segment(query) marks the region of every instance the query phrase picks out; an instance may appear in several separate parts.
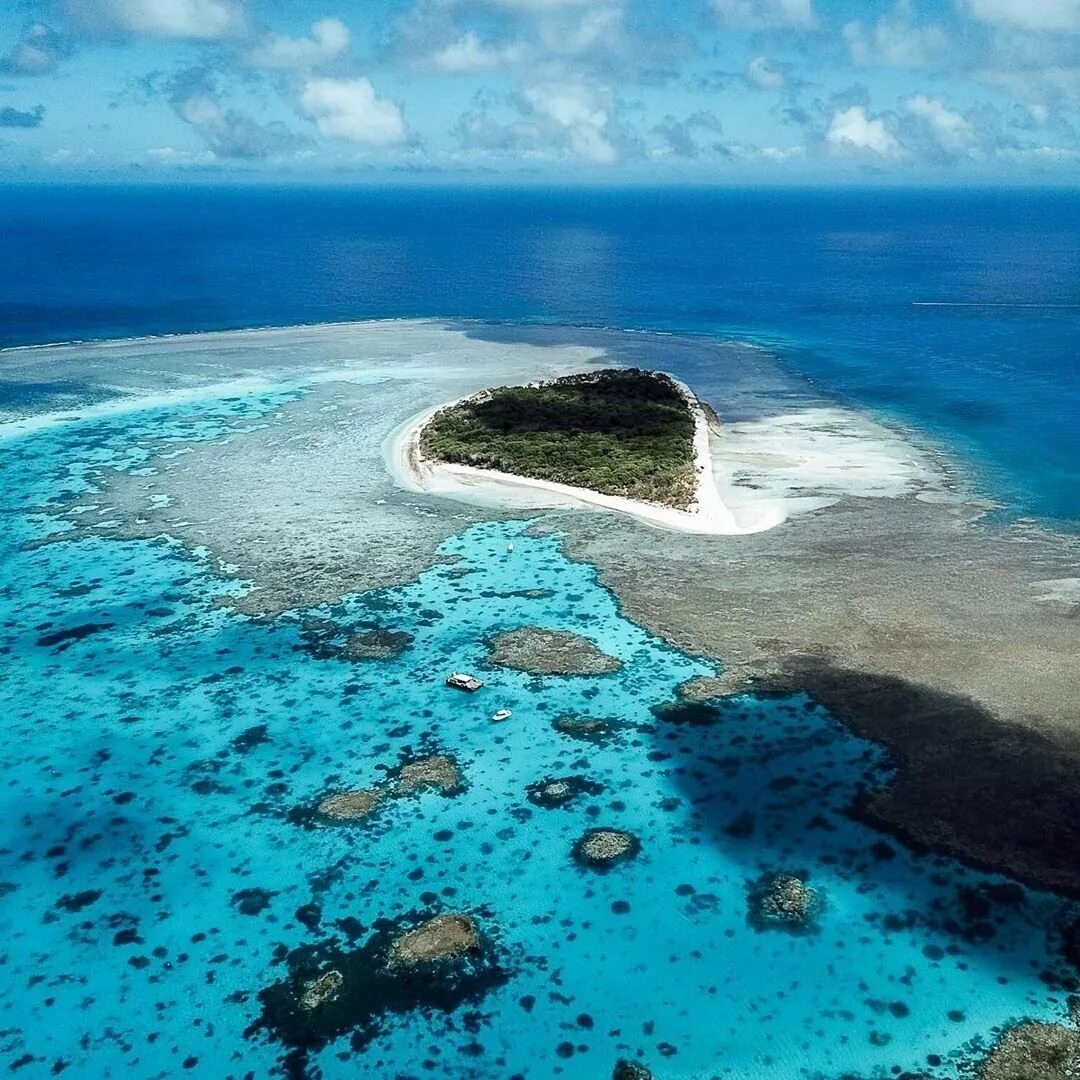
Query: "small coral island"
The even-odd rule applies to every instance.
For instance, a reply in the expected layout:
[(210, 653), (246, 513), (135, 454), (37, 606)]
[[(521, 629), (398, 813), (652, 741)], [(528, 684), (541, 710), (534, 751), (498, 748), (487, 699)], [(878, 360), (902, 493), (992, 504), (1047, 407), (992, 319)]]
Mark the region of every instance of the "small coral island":
[(698, 483), (695, 467), (695, 418), (686, 395), (672, 379), (663, 374), (635, 369), (608, 369), (561, 378), (538, 385), (496, 388), (443, 409), (428, 422), (420, 437), (420, 452), (430, 460), (491, 470), (580, 488), (685, 511), (694, 502)]

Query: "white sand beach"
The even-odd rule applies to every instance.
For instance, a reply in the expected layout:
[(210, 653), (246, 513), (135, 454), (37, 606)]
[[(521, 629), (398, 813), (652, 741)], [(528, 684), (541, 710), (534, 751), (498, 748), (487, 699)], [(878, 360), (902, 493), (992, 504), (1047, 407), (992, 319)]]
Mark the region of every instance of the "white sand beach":
[(720, 435), (693, 392), (684, 383), (674, 380), (684, 394), (695, 419), (694, 450), (698, 484), (695, 502), (685, 511), (602, 493), (578, 487), (468, 466), (435, 462), (421, 454), (420, 439), (423, 429), (439, 411), (469, 400), (469, 396), (426, 411), (405, 423), (393, 435), (387, 447), (388, 466), (397, 483), (407, 490), (440, 495), (482, 506), (498, 506), (519, 509), (579, 509), (606, 510), (623, 514), (656, 528), (683, 533), (707, 535), (747, 535), (771, 529), (786, 519), (782, 503), (776, 500), (742, 501), (734, 508), (718, 486), (713, 467), (713, 442)]

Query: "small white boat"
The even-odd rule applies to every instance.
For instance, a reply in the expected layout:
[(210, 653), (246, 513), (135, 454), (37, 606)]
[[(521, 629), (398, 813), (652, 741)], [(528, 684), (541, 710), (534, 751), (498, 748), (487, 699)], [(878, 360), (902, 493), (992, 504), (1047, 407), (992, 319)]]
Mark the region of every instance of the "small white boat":
[(473, 692), (477, 691), (483, 687), (483, 682), (471, 675), (463, 673), (453, 673), (446, 680), (446, 685), (449, 687), (462, 690), (469, 692)]
[(492, 715), (491, 720), (494, 722), (501, 722), (509, 719), (513, 715), (510, 709), (503, 709), (499, 710)]

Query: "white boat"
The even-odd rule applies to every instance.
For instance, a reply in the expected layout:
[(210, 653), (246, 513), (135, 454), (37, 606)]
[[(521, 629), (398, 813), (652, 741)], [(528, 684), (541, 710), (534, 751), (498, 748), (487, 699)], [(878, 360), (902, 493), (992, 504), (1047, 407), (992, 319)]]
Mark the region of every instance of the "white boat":
[(503, 708), (492, 715), (491, 720), (494, 722), (501, 722), (509, 719), (512, 715), (511, 710)]
[(484, 683), (471, 675), (463, 673), (453, 673), (446, 680), (446, 686), (470, 692), (475, 692), (483, 687)]

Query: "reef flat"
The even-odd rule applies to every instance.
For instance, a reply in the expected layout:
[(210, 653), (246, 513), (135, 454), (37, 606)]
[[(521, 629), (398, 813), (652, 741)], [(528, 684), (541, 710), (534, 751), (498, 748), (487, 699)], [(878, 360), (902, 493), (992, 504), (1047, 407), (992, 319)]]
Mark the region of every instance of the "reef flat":
[(1016, 875), (1035, 884), (1080, 894), (1080, 868), (1072, 854), (1080, 843), (1080, 669), (1080, 618), (1038, 599), (1041, 580), (1076, 576), (1080, 561), (1075, 542), (1023, 521), (995, 529), (977, 520), (978, 510), (911, 499), (850, 499), (739, 544), (721, 536), (700, 544), (690, 537), (673, 540), (623, 522), (599, 528), (580, 516), (559, 522), (570, 554), (596, 565), (630, 617), (692, 653), (724, 658), (726, 689), (757, 693), (805, 691), (849, 723), (852, 729), (886, 747), (899, 770), (895, 782), (866, 801), (861, 810), (877, 823), (910, 839)]
[[(26, 384), (62, 371), (69, 382), (92, 385), (100, 381), (122, 392), (100, 408), (100, 416), (121, 415), (124, 409), (220, 397), (247, 398), (270, 394), (274, 403), (257, 418), (237, 418), (217, 439), (203, 440), (194, 421), (190, 441), (178, 430), (161, 440), (151, 432), (130, 450), (146, 458), (152, 467), (136, 471), (105, 470), (92, 497), (54, 506), (69, 522), (68, 540), (86, 535), (145, 540), (165, 535), (211, 556), (219, 570), (249, 586), (227, 601), (248, 613), (269, 615), (334, 599), (351, 592), (408, 582), (431, 563), (437, 544), (469, 525), (500, 514), (444, 500), (417, 497), (398, 488), (384, 466), (385, 445), (397, 427), (418, 413), (506, 378), (552, 377), (588, 368), (602, 354), (596, 347), (517, 347), (475, 339), (468, 328), (421, 322), (360, 324), (11, 351), (5, 354), (5, 369)], [(31, 430), (47, 420), (32, 415), (12, 423), (10, 431)]]

